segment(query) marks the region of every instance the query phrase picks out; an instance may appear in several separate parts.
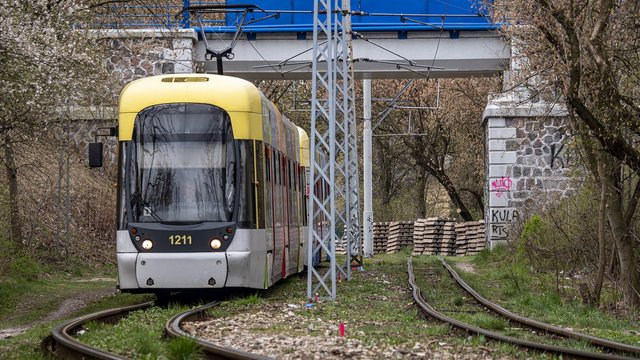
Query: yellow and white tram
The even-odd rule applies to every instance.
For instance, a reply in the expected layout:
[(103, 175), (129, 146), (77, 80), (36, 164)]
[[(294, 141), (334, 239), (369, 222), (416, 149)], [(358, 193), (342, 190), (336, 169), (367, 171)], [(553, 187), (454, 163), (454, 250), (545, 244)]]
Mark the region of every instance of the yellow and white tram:
[(127, 292), (162, 292), (171, 290), (234, 287), (265, 289), (280, 279), (302, 270), (306, 258), (305, 254), (307, 211), (306, 177), (309, 164), (309, 140), (307, 134), (288, 120), (252, 83), (234, 77), (200, 74), (152, 76), (131, 82), (121, 92), (119, 104), (118, 138), (119, 146), (117, 261), (120, 290)]

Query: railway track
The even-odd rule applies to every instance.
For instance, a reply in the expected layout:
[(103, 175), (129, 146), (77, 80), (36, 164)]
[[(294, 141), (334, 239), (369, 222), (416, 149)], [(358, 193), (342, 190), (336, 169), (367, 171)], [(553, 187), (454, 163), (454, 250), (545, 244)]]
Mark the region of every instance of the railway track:
[[(505, 335), (457, 320), (438, 311), (425, 301), (415, 280), (412, 258), (408, 258), (407, 262), (408, 276), (414, 299), (423, 314), (446, 323), (454, 327), (476, 335), (481, 335), (487, 338), (515, 345), (532, 350), (545, 353), (550, 353), (573, 358), (596, 359), (632, 359), (623, 355), (594, 352), (547, 344), (517, 338)], [(537, 329), (546, 334), (551, 333), (559, 336), (583, 340), (605, 349), (637, 354), (640, 349), (635, 347), (571, 331), (516, 315), (482, 297), (465, 283), (462, 289), (469, 289), (479, 297), (474, 297), (480, 304), (515, 323)], [(443, 261), (443, 265), (456, 280), (462, 280), (452, 268)], [(463, 281), (458, 285), (462, 286)]]
[(562, 337), (575, 339), (584, 341), (609, 351), (613, 351), (631, 353), (640, 356), (640, 347), (625, 344), (577, 332), (567, 329), (535, 320), (515, 314), (497, 304), (494, 303), (485, 298), (467, 284), (450, 265), (445, 262), (444, 259), (440, 259), (443, 266), (455, 280), (457, 284), (477, 301), (490, 310), (502, 316), (507, 318), (511, 321), (519, 323), (530, 328), (554, 334)]
[(242, 351), (226, 347), (222, 347), (193, 336), (182, 330), (182, 324), (188, 321), (201, 320), (206, 319), (206, 311), (211, 308), (220, 304), (220, 301), (215, 301), (199, 307), (178, 314), (167, 321), (165, 328), (167, 335), (173, 337), (187, 337), (193, 339), (200, 347), (204, 356), (208, 359), (219, 359), (242, 360), (249, 359), (262, 360), (271, 359), (270, 357)]
[(153, 302), (146, 302), (140, 304), (106, 310), (86, 315), (66, 322), (58, 326), (52, 330), (51, 335), (44, 339), (42, 343), (42, 348), (44, 352), (59, 358), (66, 359), (103, 359), (108, 360), (123, 359), (123, 357), (86, 345), (81, 342), (74, 336), (83, 328), (86, 323), (93, 321), (107, 323), (115, 323), (132, 311), (149, 308), (153, 305)]
[[(91, 359), (120, 360), (125, 358), (121, 356), (87, 345), (78, 340), (75, 336), (89, 322), (115, 323), (133, 311), (149, 308), (154, 305), (154, 302), (146, 302), (140, 304), (106, 310), (86, 315), (66, 322), (53, 329), (50, 335), (42, 341), (42, 350), (55, 357), (63, 359)], [(214, 301), (205, 305), (177, 314), (167, 321), (165, 328), (166, 334), (171, 337), (188, 337), (196, 342), (203, 354), (204, 358), (211, 359), (258, 360), (266, 360), (271, 358), (230, 348), (218, 346), (214, 344), (192, 336), (184, 331), (181, 326), (185, 322), (206, 318), (206, 310), (219, 305), (222, 301)]]

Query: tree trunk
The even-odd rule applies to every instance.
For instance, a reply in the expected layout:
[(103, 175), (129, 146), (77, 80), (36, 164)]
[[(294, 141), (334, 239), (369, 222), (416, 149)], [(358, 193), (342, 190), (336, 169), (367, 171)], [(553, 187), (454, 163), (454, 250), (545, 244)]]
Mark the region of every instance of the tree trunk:
[[(457, 209), (457, 213), (461, 216), (463, 220), (468, 221), (474, 221), (473, 217), (467, 208), (454, 185), (446, 174), (436, 171), (434, 175), (440, 184), (444, 187), (447, 192), (450, 199)], [(424, 169), (428, 171), (430, 169)]]
[(607, 215), (613, 236), (616, 245), (618, 258), (620, 266), (620, 279), (622, 283), (624, 302), (628, 305), (635, 308), (640, 308), (640, 278), (637, 269), (633, 240), (629, 233), (629, 229), (625, 221), (625, 215), (622, 202), (623, 194), (618, 176), (618, 171), (621, 161), (608, 155), (605, 163), (606, 164), (604, 177), (607, 182)]
[[(603, 284), (606, 265), (606, 253), (607, 199), (607, 182), (606, 178), (608, 169), (606, 163), (608, 156), (601, 150), (599, 151), (594, 148), (594, 142), (587, 138), (583, 138), (582, 142), (585, 158), (587, 161), (587, 166), (590, 170), (596, 183), (600, 186), (600, 191), (598, 215), (598, 252), (597, 267), (593, 286), (590, 290), (586, 284), (581, 284), (584, 288), (583, 294), (583, 299), (591, 305), (598, 306), (600, 302), (601, 293)], [(581, 132), (586, 132), (586, 126), (583, 122), (578, 122), (578, 127)], [(612, 255), (612, 260), (616, 257)]]
[(17, 176), (17, 167), (15, 161), (15, 155), (10, 134), (7, 132), (5, 135), (3, 144), (5, 169), (9, 193), (10, 234), (12, 239), (16, 246), (16, 250), (22, 250), (23, 246), (22, 223), (19, 205), (19, 192)]
[[(597, 306), (600, 304), (600, 300), (606, 264), (606, 218), (607, 196), (607, 190), (606, 183), (602, 178), (600, 181), (600, 201), (598, 215), (598, 260), (595, 280), (591, 294), (592, 305)], [(600, 165), (599, 167), (599, 174), (604, 174)]]
[(484, 219), (484, 208), (483, 195), (477, 192), (467, 188), (461, 188), (460, 187), (459, 192), (466, 192), (470, 194), (474, 199), (478, 208), (479, 209), (481, 214), (480, 217)]
[(417, 180), (415, 189), (416, 193), (416, 212), (417, 218), (426, 218), (426, 212), (425, 191), (428, 174), (422, 167), (418, 167), (417, 172)]

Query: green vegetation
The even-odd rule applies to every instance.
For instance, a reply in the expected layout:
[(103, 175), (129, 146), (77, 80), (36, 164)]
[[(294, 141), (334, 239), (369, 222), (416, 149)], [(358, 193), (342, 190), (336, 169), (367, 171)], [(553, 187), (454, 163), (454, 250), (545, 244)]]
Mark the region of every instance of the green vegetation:
[[(432, 347), (444, 342), (458, 351), (485, 353), (495, 357), (536, 358), (537, 354), (527, 353), (518, 348), (488, 340), (483, 337), (471, 336), (420, 315), (407, 289), (406, 262), (409, 250), (397, 254), (377, 256), (364, 262), (365, 271), (354, 271), (352, 280), (338, 285), (338, 302), (324, 301), (306, 310), (306, 275), (290, 277), (267, 291), (241, 293), (209, 311), (209, 316), (222, 319), (263, 311), (283, 312), (283, 308), (295, 314), (297, 320), (294, 327), (278, 324), (252, 330), (266, 334), (286, 333), (296, 335), (326, 336), (319, 320), (335, 329), (340, 322), (345, 323), (347, 337), (358, 340), (365, 346), (411, 348), (415, 343), (428, 344)], [(474, 273), (459, 272), (470, 284), (487, 297), (520, 314), (607, 338), (638, 345), (637, 335), (638, 321), (621, 319), (556, 293), (554, 287), (544, 283), (554, 281), (531, 272), (525, 262), (517, 263), (507, 249), (500, 248), (493, 252), (484, 251), (476, 257), (448, 258), (452, 262), (468, 262), (474, 266)], [(171, 305), (134, 312), (114, 325), (91, 322), (79, 336), (83, 342), (136, 359), (198, 359), (201, 353), (196, 343), (189, 339), (167, 339), (163, 337), (164, 324), (174, 314), (187, 309), (187, 305)], [(501, 332), (508, 335), (529, 338), (531, 334), (480, 308), (454, 284), (434, 257), (419, 257), (414, 259), (415, 272), (425, 300), (448, 315), (481, 327)], [(41, 303), (40, 310), (26, 309), (11, 313), (5, 309), (20, 300), (19, 296), (2, 297), (3, 303), (1, 320), (5, 327), (29, 322), (56, 307), (65, 296), (112, 286), (108, 281), (84, 282), (71, 282), (64, 278), (51, 277), (47, 280), (38, 280), (25, 283), (29, 290), (21, 290), (25, 299), (30, 291), (32, 298), (57, 298), (57, 302), (50, 299)], [(13, 359), (40, 358), (39, 343), (62, 320), (45, 322), (16, 337), (0, 341), (0, 352), (3, 358)], [(81, 313), (139, 302), (149, 297), (118, 294), (93, 303)], [(591, 349), (585, 343), (575, 342), (573, 347)]]
[[(640, 320), (637, 315), (623, 316), (584, 304), (579, 297), (574, 280), (569, 277), (560, 277), (560, 294), (557, 290), (555, 277), (539, 273), (529, 266), (526, 257), (514, 255), (512, 249), (500, 247), (492, 252), (485, 250), (473, 259), (452, 258), (447, 261), (471, 261), (475, 268), (475, 273), (457, 271), (467, 283), (487, 298), (518, 314), (597, 336), (635, 345), (640, 346), (637, 330), (640, 326)], [(530, 223), (536, 225), (535, 216)], [(523, 237), (528, 232), (524, 230)]]
[[(35, 279), (25, 279), (23, 273), (35, 271), (33, 267), (29, 267), (29, 262), (20, 260), (21, 272), (13, 273), (9, 276), (0, 277), (0, 329), (15, 326), (28, 324), (42, 319), (49, 313), (57, 309), (65, 299), (81, 297), (84, 303), (89, 301), (99, 293), (104, 296), (115, 290), (115, 279), (111, 273), (103, 274), (97, 273), (91, 274), (87, 277), (80, 278), (71, 273), (57, 273), (52, 275), (39, 273)], [(95, 296), (87, 295), (92, 293), (96, 294)]]
[(184, 311), (189, 307), (172, 305), (165, 308), (155, 307), (145, 310), (135, 311), (114, 325), (93, 323), (86, 327), (86, 331), (80, 337), (81, 341), (98, 348), (128, 356), (136, 355), (136, 357), (153, 359), (163, 356), (179, 359), (179, 352), (184, 350), (191, 354), (197, 351), (197, 347), (187, 341), (167, 342), (161, 341), (166, 321), (172, 316), (179, 312)]
[(235, 300), (237, 304), (238, 305), (242, 306), (247, 305), (257, 305), (261, 303), (261, 299), (259, 294), (258, 293), (254, 293), (246, 297), (240, 298)]
[(189, 338), (177, 338), (172, 340), (171, 340), (167, 346), (167, 354), (169, 359), (182, 360), (191, 360), (200, 359), (202, 355), (202, 351), (199, 347), (195, 341)]
[[(0, 340), (0, 359), (45, 359), (44, 355), (40, 349), (41, 341), (52, 332), (50, 331), (65, 320), (50, 320), (38, 323), (24, 333), (4, 340)], [(3, 323), (18, 323), (16, 319), (27, 319), (36, 318), (35, 314), (55, 310), (60, 304), (63, 298), (69, 298), (81, 292), (92, 291), (98, 284), (94, 282), (77, 283), (85, 285), (78, 285), (73, 289), (75, 293), (69, 292), (69, 288), (64, 286), (63, 281), (39, 287), (31, 283), (32, 294), (33, 298), (46, 298), (55, 291), (56, 300), (51, 300), (47, 305), (43, 304), (36, 310), (17, 307), (13, 312), (12, 316), (2, 315)], [(65, 319), (73, 318), (104, 309), (135, 304), (150, 299), (149, 296), (139, 295), (119, 294), (115, 296), (108, 296), (92, 302), (85, 308), (70, 315), (65, 316)], [(9, 317), (13, 319), (9, 322), (4, 320)], [(3, 324), (2, 328), (8, 326)]]
[[(319, 317), (323, 322), (337, 326), (341, 322), (346, 323), (348, 336), (359, 340), (368, 345), (412, 345), (429, 337), (439, 337), (447, 334), (449, 330), (447, 326), (424, 320), (417, 312), (407, 288), (406, 261), (409, 252), (405, 251), (399, 254), (380, 256), (366, 261), (364, 266), (367, 271), (352, 271), (353, 278), (350, 282), (343, 281), (338, 287), (338, 302), (326, 301), (316, 304), (309, 310), (304, 310), (306, 289), (306, 274), (289, 278), (257, 296), (253, 294), (247, 297), (235, 299), (210, 310), (209, 314), (214, 317), (225, 317), (244, 312), (258, 311), (261, 307), (280, 304), (291, 304), (294, 313), (304, 318), (304, 323), (297, 326), (292, 330), (299, 335), (307, 334), (308, 326), (314, 324)], [(272, 326), (260, 330), (266, 333), (279, 333), (282, 329)]]

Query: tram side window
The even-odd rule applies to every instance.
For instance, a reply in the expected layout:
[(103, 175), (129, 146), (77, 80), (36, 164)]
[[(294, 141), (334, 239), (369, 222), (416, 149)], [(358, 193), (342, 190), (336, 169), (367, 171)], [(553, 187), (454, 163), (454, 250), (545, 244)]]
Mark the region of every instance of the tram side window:
[(296, 207), (296, 226), (300, 226), (300, 217), (301, 219), (300, 210), (300, 205), (298, 196), (299, 188), (297, 173), (296, 168), (297, 170), (297, 164), (293, 161), (291, 165), (292, 171), (293, 189), (292, 194), (292, 198), (295, 199)]
[(295, 208), (293, 205), (293, 195), (292, 191), (293, 187), (293, 178), (291, 175), (291, 159), (287, 158), (285, 171), (287, 172), (288, 182), (288, 201), (290, 217), (290, 226), (295, 226), (296, 222)]
[[(278, 156), (278, 170), (280, 190), (280, 210), (282, 215), (286, 210), (287, 206), (285, 202), (286, 201), (285, 182), (285, 177), (283, 173), (283, 169), (282, 165), (284, 161), (281, 153), (279, 151)], [(282, 222), (282, 226), (286, 226), (286, 218), (283, 214)]]
[(294, 172), (293, 171), (294, 167), (293, 166), (293, 160), (289, 164), (289, 170), (291, 182), (290, 198), (293, 205), (293, 226), (299, 226), (299, 208), (297, 198), (297, 180)]
[(255, 150), (255, 180), (252, 184), (252, 186), (256, 203), (254, 205), (254, 217), (257, 221), (257, 228), (263, 229), (266, 226), (265, 219), (266, 214), (264, 213), (266, 188), (266, 174), (264, 173), (265, 163), (265, 157), (263, 149), (263, 142), (258, 141), (254, 142)]
[(239, 195), (239, 208), (238, 219), (239, 225), (245, 228), (250, 228), (256, 226), (254, 191), (253, 185), (254, 169), (252, 161), (253, 145), (251, 142), (245, 141), (239, 141), (240, 155), (240, 170), (239, 172), (241, 179), (237, 190)]
[(275, 185), (279, 184), (279, 174), (278, 169), (279, 163), (278, 159), (279, 155), (277, 151), (275, 149), (272, 154), (273, 156), (273, 169), (272, 167), (273, 175), (273, 181)]
[(301, 197), (303, 204), (302, 209), (303, 207), (303, 225), (307, 227), (308, 219), (308, 200), (306, 194), (307, 189), (306, 178), (306, 169), (301, 167), (300, 172), (301, 183), (302, 187), (301, 192)]
[(271, 180), (270, 169), (270, 159), (269, 148), (267, 145), (265, 148), (266, 156), (265, 155), (266, 170), (266, 181), (268, 184)]
[(300, 226), (304, 226), (304, 220), (305, 222), (304, 215), (304, 210), (306, 206), (306, 205), (302, 196), (301, 196), (303, 192), (303, 184), (300, 177), (302, 168), (298, 166), (297, 169), (298, 190), (299, 201), (300, 200), (301, 201), (300, 208), (301, 219), (300, 220)]
[(265, 227), (270, 227), (272, 224), (272, 218), (273, 214), (271, 213), (272, 199), (272, 192), (271, 183), (272, 179), (271, 174), (271, 157), (270, 150), (268, 145), (266, 145), (265, 148), (265, 205), (264, 209), (265, 213)]
[(304, 222), (304, 209), (305, 205), (300, 195), (302, 191), (302, 183), (300, 177), (300, 168), (298, 164), (296, 164), (296, 173), (297, 191), (296, 195), (298, 198), (299, 203), (300, 201), (300, 208), (299, 213), (300, 215), (299, 226), (303, 226)]
[(280, 179), (279, 178), (279, 154), (275, 149), (272, 154), (273, 156), (273, 175), (274, 193), (272, 197), (273, 199), (273, 204), (275, 211), (274, 218), (277, 224), (279, 222), (281, 215), (281, 201), (279, 197), (280, 193), (279, 188)]

